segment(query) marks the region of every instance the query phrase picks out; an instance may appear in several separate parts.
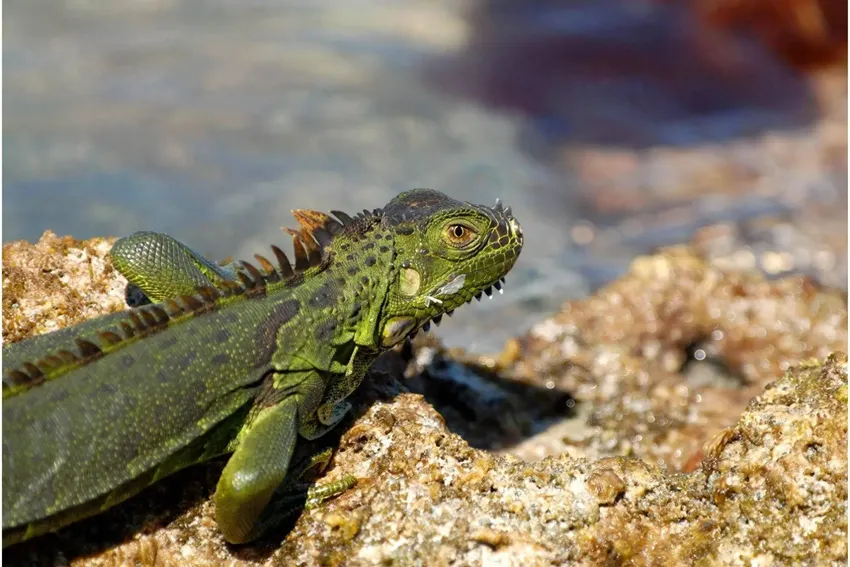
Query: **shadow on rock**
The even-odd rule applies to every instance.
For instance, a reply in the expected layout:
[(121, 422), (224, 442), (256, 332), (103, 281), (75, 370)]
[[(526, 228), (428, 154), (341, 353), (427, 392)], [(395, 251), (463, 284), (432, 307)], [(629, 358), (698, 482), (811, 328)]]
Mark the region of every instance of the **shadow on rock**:
[(506, 373), (499, 372), (493, 359), (468, 355), (457, 349), (449, 350), (442, 348), (436, 341), (424, 337), (415, 343), (416, 355), (406, 373), (408, 379), (403, 383), (412, 391), (421, 394), (443, 417), (449, 430), (459, 435), (475, 449), (499, 450), (511, 447), (539, 433), (549, 424), (573, 417), (577, 413), (576, 401), (569, 392), (555, 388), (554, 383), (535, 384), (514, 380)]

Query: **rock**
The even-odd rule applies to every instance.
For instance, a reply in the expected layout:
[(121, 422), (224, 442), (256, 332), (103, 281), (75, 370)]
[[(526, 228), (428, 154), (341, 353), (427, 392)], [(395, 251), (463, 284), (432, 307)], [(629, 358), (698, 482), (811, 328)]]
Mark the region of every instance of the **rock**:
[(705, 476), (707, 495), (716, 505), (723, 524), (737, 526), (713, 543), (713, 554), (725, 564), (732, 564), (741, 557), (742, 550), (759, 550), (750, 554), (750, 558), (787, 564), (827, 564), (831, 561), (846, 563), (847, 542), (847, 358), (843, 355), (833, 355), (823, 364), (813, 361), (804, 362), (781, 379), (768, 385), (764, 393), (752, 401), (735, 426), (722, 432), (707, 448), (701, 471)]
[(821, 359), (836, 351), (847, 351), (846, 293), (821, 289), (808, 278), (799, 277), (768, 281), (754, 271), (742, 272), (720, 269), (687, 247), (672, 247), (634, 261), (628, 274), (586, 299), (567, 303), (559, 314), (536, 325), (519, 343), (524, 356), (517, 362), (501, 369), (501, 373), (536, 387), (547, 386), (570, 393), (576, 401), (576, 413), (588, 412), (589, 419), (578, 428), (572, 419), (560, 422), (542, 438), (530, 440), (514, 452), (526, 459), (565, 452), (590, 458), (614, 455), (633, 456), (678, 470), (691, 470), (699, 460), (700, 447), (717, 431), (734, 424), (749, 401), (791, 366), (813, 357)]
[(845, 66), (847, 58), (847, 22), (848, 8), (846, 3), (826, 0), (783, 0), (781, 9), (776, 3), (762, 0), (731, 1), (727, 0), (712, 1), (692, 0), (689, 5), (699, 17), (703, 18), (711, 25), (727, 27), (739, 32), (744, 31), (757, 37), (785, 60), (794, 65), (806, 69), (828, 66)]
[(69, 237), (60, 237), (47, 230), (36, 244), (18, 241), (3, 245), (3, 343), (12, 342), (31, 336), (46, 333), (93, 317), (124, 308), (124, 288), (126, 281), (113, 268), (107, 254), (116, 238), (94, 238), (83, 242)]
[[(354, 414), (320, 443), (338, 447), (323, 483), (352, 473), (359, 484), (251, 546), (233, 547), (226, 544), (215, 526), (211, 496), (223, 461), (185, 470), (100, 516), (3, 552), (7, 564), (152, 565), (338, 565), (413, 564), (444, 565), (517, 564), (634, 565), (845, 564), (847, 559), (847, 356), (826, 352), (846, 348), (846, 301), (841, 294), (819, 290), (804, 280), (763, 281), (759, 276), (717, 270), (687, 249), (676, 248), (636, 261), (629, 275), (585, 300), (568, 303), (563, 311), (511, 345), (509, 354), (492, 359), (444, 351), (435, 342), (418, 342), (412, 352), (389, 352), (353, 398)], [(462, 425), (483, 446), (488, 429), (499, 451), (476, 449), (454, 432), (467, 419), (487, 426)], [(709, 440), (684, 474), (685, 457), (672, 457), (672, 446), (693, 446), (696, 440)], [(435, 399), (423, 374), (458, 392), (435, 401), (443, 416), (416, 389)], [(692, 358), (715, 359), (715, 367), (702, 374), (692, 370)], [(4, 254), (4, 264), (33, 265), (18, 257), (29, 249)], [(18, 296), (18, 301), (56, 301), (57, 296)], [(552, 429), (562, 432), (558, 443), (550, 443)], [(118, 281), (106, 269), (102, 280)], [(453, 375), (462, 378), (460, 386), (449, 383)], [(299, 453), (316, 449), (305, 442)]]

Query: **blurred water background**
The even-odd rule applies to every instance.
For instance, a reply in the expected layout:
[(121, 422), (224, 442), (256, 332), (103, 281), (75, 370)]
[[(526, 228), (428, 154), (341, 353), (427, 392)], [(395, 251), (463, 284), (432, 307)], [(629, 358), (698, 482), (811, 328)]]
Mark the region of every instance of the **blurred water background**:
[(247, 258), (287, 239), (278, 227), (293, 224), (290, 208), (359, 210), (381, 206), (400, 190), (433, 187), (465, 200), (491, 203), (498, 197), (512, 205), (526, 232), (526, 248), (502, 295), (449, 321), (437, 331), (447, 343), (490, 352), (569, 298), (582, 296), (624, 272), (631, 258), (659, 246), (694, 241), (720, 262), (759, 269), (772, 276), (805, 272), (825, 284), (847, 288), (847, 144), (846, 1), (783, 0), (788, 18), (757, 11), (771, 2), (607, 0), (539, 1), (508, 0), (260, 1), (129, 0), (115, 4), (86, 0), (8, 0), (4, 3), (3, 240), (37, 240), (45, 229), (79, 238), (125, 234), (142, 229), (165, 231), (214, 258)]

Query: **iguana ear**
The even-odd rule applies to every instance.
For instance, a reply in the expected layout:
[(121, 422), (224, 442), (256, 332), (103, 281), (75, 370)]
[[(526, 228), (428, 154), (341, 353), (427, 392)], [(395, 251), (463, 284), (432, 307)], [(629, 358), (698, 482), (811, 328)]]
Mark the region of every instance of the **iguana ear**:
[(399, 289), (402, 294), (409, 297), (415, 295), (419, 290), (421, 283), (421, 276), (418, 270), (409, 267), (405, 267), (400, 271), (399, 285)]
[(413, 317), (407, 316), (399, 316), (391, 319), (387, 322), (382, 330), (382, 346), (387, 347), (391, 347), (397, 344), (407, 337), (410, 332), (415, 328), (417, 322)]

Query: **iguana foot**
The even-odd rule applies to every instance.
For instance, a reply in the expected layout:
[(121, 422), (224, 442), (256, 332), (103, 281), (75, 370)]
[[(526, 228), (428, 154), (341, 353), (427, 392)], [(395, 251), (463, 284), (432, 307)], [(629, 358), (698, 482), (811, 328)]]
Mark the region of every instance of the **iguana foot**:
[(350, 403), (343, 401), (335, 404), (326, 404), (318, 408), (318, 410), (308, 417), (302, 419), (299, 428), (300, 435), (306, 439), (311, 440), (317, 439), (327, 433), (342, 421), (352, 407)]
[(350, 410), (352, 406), (348, 401), (341, 401), (334, 404), (325, 404), (319, 407), (316, 414), (320, 422), (330, 427), (333, 427), (341, 421)]
[(334, 452), (330, 447), (294, 465), (291, 473), (280, 487), (261, 518), (256, 525), (256, 533), (261, 533), (307, 510), (315, 508), (324, 502), (342, 494), (357, 484), (357, 479), (352, 475), (345, 475), (339, 480), (318, 485), (302, 480), (311, 470), (319, 474), (325, 470)]
[(325, 501), (337, 496), (345, 492), (357, 484), (357, 479), (352, 475), (346, 475), (336, 481), (310, 487), (307, 492), (307, 498), (304, 507), (305, 511), (311, 509), (319, 505)]

